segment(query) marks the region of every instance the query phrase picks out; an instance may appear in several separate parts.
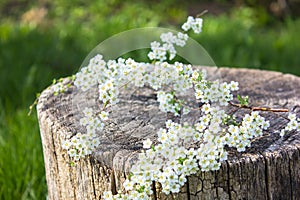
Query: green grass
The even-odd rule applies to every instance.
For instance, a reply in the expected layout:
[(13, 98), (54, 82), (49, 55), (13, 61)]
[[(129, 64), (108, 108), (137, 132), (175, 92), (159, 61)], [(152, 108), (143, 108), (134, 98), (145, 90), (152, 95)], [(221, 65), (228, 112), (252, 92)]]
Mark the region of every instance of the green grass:
[[(87, 53), (101, 41), (114, 34), (128, 29), (149, 26), (160, 26), (172, 28), (177, 27), (185, 20), (187, 13), (184, 5), (174, 1), (166, 0), (159, 4), (142, 1), (99, 1), (84, 3), (78, 0), (71, 3), (64, 1), (56, 0), (51, 2), (49, 13), (45, 23), (37, 26), (25, 24), (19, 21), (22, 9), (13, 16), (5, 16), (0, 14), (0, 137), (0, 199), (10, 200), (21, 199), (45, 199), (47, 193), (41, 143), (36, 115), (27, 116), (29, 105), (35, 100), (35, 93), (39, 92), (49, 85), (53, 79), (69, 75), (77, 70)], [(287, 20), (269, 25), (264, 24), (256, 17), (254, 9), (237, 9), (229, 15), (212, 16), (205, 14), (204, 31), (200, 36), (192, 36), (201, 43), (219, 66), (248, 67), (262, 69), (276, 70), (300, 75), (300, 58), (297, 54), (300, 50), (300, 41), (298, 37), (300, 30), (300, 20)], [(35, 1), (27, 1), (26, 8), (37, 6)], [(136, 58), (145, 59), (145, 54), (135, 51)], [(170, 7), (166, 13), (164, 7)], [(0, 7), (5, 4), (1, 2)]]
[(248, 21), (240, 16), (232, 15), (230, 17), (223, 15), (216, 18), (214, 17), (208, 17), (204, 26), (203, 34), (195, 37), (210, 54), (218, 66), (228, 66), (250, 68), (263, 69), (277, 71), (294, 74), (300, 76), (300, 58), (298, 55), (300, 48), (300, 42), (298, 34), (300, 31), (300, 19), (292, 21), (288, 19), (282, 24), (270, 27), (261, 27), (250, 19), (255, 19), (250, 16)]
[(45, 199), (45, 195), (47, 190), (45, 182), (45, 173), (43, 165), (43, 160), (41, 144), (37, 123), (36, 114), (28, 118), (26, 109), (16, 111), (6, 110), (5, 112), (1, 112), (0, 137), (0, 187), (0, 199)]

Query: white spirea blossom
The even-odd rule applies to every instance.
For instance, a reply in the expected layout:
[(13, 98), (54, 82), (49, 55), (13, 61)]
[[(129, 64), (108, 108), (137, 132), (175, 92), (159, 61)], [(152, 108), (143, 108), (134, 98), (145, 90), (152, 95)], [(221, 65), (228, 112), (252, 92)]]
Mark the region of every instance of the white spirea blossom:
[(230, 92), (238, 90), (238, 83), (233, 81), (229, 83), (224, 82), (220, 84), (218, 80), (212, 82), (204, 79), (202, 80), (197, 82), (195, 86), (195, 95), (197, 100), (198, 98), (201, 102), (206, 103), (210, 102), (209, 101), (213, 102), (217, 102), (221, 105), (223, 106), (227, 106), (229, 101), (233, 100), (233, 96)]
[[(107, 72), (106, 63), (103, 59), (103, 56), (98, 54), (99, 55), (97, 55), (91, 59), (87, 67), (83, 67), (76, 75), (76, 78), (74, 82), (74, 85), (84, 91), (88, 90), (90, 88), (95, 85), (99, 83), (99, 84), (103, 82), (110, 77), (104, 76), (102, 75), (102, 71)], [(104, 75), (107, 73), (103, 73)]]
[(159, 91), (157, 94), (157, 100), (160, 104), (159, 105), (160, 110), (164, 112), (169, 112), (174, 113), (175, 116), (178, 116), (180, 112), (181, 106), (179, 102), (177, 102), (173, 94), (170, 93), (166, 93), (162, 91)]
[(81, 133), (78, 133), (70, 138), (62, 141), (62, 148), (66, 150), (67, 150), (69, 156), (75, 160), (75, 161), (79, 160), (79, 159), (91, 154), (94, 149), (99, 146), (100, 142), (99, 138), (97, 136), (96, 131), (99, 131), (103, 129), (104, 125), (100, 118), (95, 116), (97, 115), (94, 112), (91, 108), (87, 108), (83, 109), (84, 117), (80, 119), (80, 125), (82, 125), (86, 127), (87, 131), (85, 134)]
[(280, 136), (283, 137), (287, 132), (295, 130), (300, 130), (300, 118), (298, 118), (297, 119), (296, 114), (292, 113), (289, 113), (288, 117), (289, 121), (287, 125), (280, 131)]
[(153, 142), (149, 139), (148, 139), (144, 141), (143, 144), (143, 148), (147, 149), (151, 147), (152, 143)]
[(55, 95), (60, 94), (58, 93), (63, 93), (66, 89), (64, 84), (60, 82), (57, 83), (52, 86), (52, 90), (53, 89)]
[[(76, 161), (91, 153), (100, 143), (97, 133), (103, 130), (106, 122), (109, 118), (109, 106), (119, 103), (119, 90), (127, 85), (138, 87), (147, 86), (156, 91), (159, 108), (162, 112), (172, 113), (176, 116), (185, 114), (194, 109), (188, 106), (183, 100), (178, 98), (179, 94), (183, 94), (192, 89), (195, 97), (202, 106), (196, 109), (201, 113), (198, 119), (194, 124), (178, 124), (168, 119), (165, 128), (157, 129), (157, 144), (148, 138), (143, 141), (143, 149), (138, 155), (138, 159), (131, 169), (130, 175), (123, 183), (126, 194), (119, 193), (114, 195), (109, 191), (103, 192), (103, 198), (107, 200), (126, 199), (149, 199), (153, 193), (152, 188), (153, 181), (160, 183), (164, 194), (178, 193), (187, 180), (187, 176), (195, 174), (199, 171), (208, 171), (220, 169), (221, 163), (227, 159), (228, 154), (225, 147), (232, 147), (241, 153), (251, 146), (252, 139), (260, 136), (271, 124), (257, 111), (253, 111), (246, 115), (238, 122), (222, 108), (228, 105), (233, 99), (233, 93), (239, 89), (238, 83), (234, 81), (228, 83), (217, 80), (209, 81), (205, 70), (194, 69), (189, 65), (178, 62), (170, 64), (164, 60), (172, 60), (176, 55), (175, 45), (181, 47), (186, 44), (188, 37), (184, 32), (176, 34), (170, 32), (161, 34), (161, 42), (155, 41), (151, 43), (151, 50), (147, 57), (156, 62), (150, 63), (136, 62), (133, 58), (104, 61), (102, 55), (97, 55), (91, 59), (88, 65), (84, 67), (76, 74), (74, 84), (78, 88), (85, 92), (96, 85), (99, 93), (98, 102), (102, 105), (102, 109), (97, 112), (91, 108), (86, 108), (82, 111), (84, 115), (80, 120), (80, 124), (86, 128), (86, 133), (77, 133), (72, 137), (62, 142), (62, 148), (67, 150), (69, 156)], [(188, 17), (187, 22), (181, 27), (186, 31), (191, 29), (196, 33), (201, 33), (203, 20), (199, 18)], [(282, 137), (287, 131), (300, 130), (300, 121), (294, 113), (288, 116), (289, 121), (287, 125), (281, 132)], [(59, 91), (61, 86), (54, 86), (54, 91)], [(191, 148), (191, 144), (198, 144), (197, 147)]]
[(191, 16), (189, 16), (186, 22), (182, 25), (182, 29), (185, 31), (187, 31), (191, 29), (196, 33), (198, 34), (201, 33), (202, 29), (203, 19), (201, 18), (195, 18)]
[(71, 86), (71, 82), (74, 81), (75, 77), (76, 76), (70, 76), (72, 77), (68, 77), (64, 79), (60, 79), (58, 80), (54, 79), (53, 82), (51, 89), (53, 90), (54, 95), (57, 95), (68, 91)]
[(176, 55), (176, 51), (175, 46), (179, 46), (181, 47), (185, 46), (186, 42), (188, 39), (188, 35), (180, 32), (175, 35), (171, 32), (167, 32), (169, 33), (162, 33), (160, 37), (162, 42), (164, 42), (162, 44), (156, 41), (152, 42), (150, 45), (151, 46), (151, 50), (148, 54), (149, 59), (152, 60), (158, 60), (162, 62), (163, 61), (167, 60), (167, 55), (169, 55), (169, 60), (170, 60), (174, 59)]
[(251, 143), (251, 139), (252, 139), (256, 137), (262, 136), (263, 132), (263, 130), (266, 130), (269, 126), (269, 122), (264, 119), (257, 111), (255, 111), (250, 114), (246, 114), (243, 119), (241, 125), (238, 126), (230, 125), (228, 131), (229, 132), (226, 137), (227, 141), (227, 145), (230, 147), (236, 147), (239, 152), (247, 150), (246, 149), (246, 147), (250, 147)]

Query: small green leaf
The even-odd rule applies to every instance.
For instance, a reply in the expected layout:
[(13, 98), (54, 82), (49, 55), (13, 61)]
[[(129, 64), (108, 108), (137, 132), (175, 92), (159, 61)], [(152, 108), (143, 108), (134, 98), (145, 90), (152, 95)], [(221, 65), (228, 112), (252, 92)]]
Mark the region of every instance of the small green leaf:
[(141, 187), (135, 190), (140, 193), (144, 192), (145, 186), (139, 186)]
[(179, 75), (184, 75), (184, 71), (183, 70), (179, 72)]
[(240, 103), (242, 102), (242, 97), (239, 95), (237, 95), (237, 98)]
[(242, 97), (239, 95), (237, 95), (237, 98), (239, 102), (242, 106), (248, 106), (249, 105), (248, 101), (249, 97), (248, 96)]
[(178, 158), (178, 161), (182, 166), (184, 162), (187, 158), (180, 158), (182, 157)]
[(154, 144), (153, 146), (152, 144), (151, 149), (154, 151), (156, 151)]
[(196, 80), (197, 82), (201, 82), (203, 78), (203, 73), (201, 72), (199, 72), (199, 74)]
[(130, 172), (128, 176), (128, 179), (131, 180), (131, 179), (134, 174), (131, 172)]
[(30, 116), (34, 107), (38, 104), (39, 96), (40, 98), (40, 93), (36, 93), (36, 98), (33, 103), (29, 106), (29, 109), (28, 116)]

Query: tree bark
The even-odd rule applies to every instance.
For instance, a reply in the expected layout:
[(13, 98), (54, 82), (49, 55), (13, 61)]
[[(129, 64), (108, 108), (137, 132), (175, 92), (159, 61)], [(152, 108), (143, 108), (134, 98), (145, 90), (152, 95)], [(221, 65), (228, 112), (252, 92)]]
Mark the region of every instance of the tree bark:
[[(110, 120), (103, 131), (98, 133), (101, 140), (100, 146), (89, 156), (71, 165), (72, 161), (65, 150), (61, 146), (62, 140), (78, 132), (84, 133), (85, 129), (79, 125), (79, 121), (82, 116), (82, 109), (87, 106), (92, 107), (96, 110), (100, 108), (96, 101), (97, 91), (96, 87), (88, 92), (82, 92), (73, 86), (65, 93), (54, 96), (52, 86), (43, 91), (39, 99), (37, 109), (43, 148), (49, 200), (63, 200), (102, 199), (103, 191), (110, 190), (114, 193), (119, 190), (123, 190), (122, 184), (142, 147), (142, 141), (148, 138), (155, 140), (157, 130), (164, 125), (166, 119), (172, 119), (181, 122), (195, 123), (199, 116), (199, 111), (193, 111), (188, 115), (184, 115), (179, 118), (175, 118), (159, 110), (154, 91), (149, 88), (124, 88), (120, 95), (121, 102), (117, 105), (111, 108)], [(234, 150), (229, 150), (229, 159), (222, 163), (220, 171), (202, 172), (188, 177), (188, 183), (182, 188), (180, 193), (167, 196), (161, 192), (160, 185), (155, 182), (153, 199), (185, 199), (190, 200), (203, 199), (207, 200), (214, 199), (276, 199), (280, 200), (287, 199), (300, 199), (300, 133), (296, 131), (292, 132), (281, 138), (278, 131), (283, 128), (287, 120), (269, 112), (262, 112), (263, 116), (270, 120), (271, 125), (269, 130), (261, 137), (253, 141), (252, 146), (242, 153), (238, 153)], [(207, 67), (208, 77), (220, 78), (224, 81), (239, 81), (239, 95), (249, 95), (251, 106), (268, 106), (274, 108), (287, 108), (300, 115), (300, 78), (292, 75), (259, 70), (218, 68)], [(232, 107), (228, 112), (235, 112), (238, 116), (250, 111)], [(190, 93), (182, 97), (190, 104), (197, 106)]]

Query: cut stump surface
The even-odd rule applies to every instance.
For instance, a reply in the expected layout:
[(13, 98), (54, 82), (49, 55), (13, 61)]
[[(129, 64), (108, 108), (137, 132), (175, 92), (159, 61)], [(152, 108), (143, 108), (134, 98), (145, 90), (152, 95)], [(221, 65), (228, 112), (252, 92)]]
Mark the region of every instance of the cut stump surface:
[[(114, 191), (123, 190), (122, 184), (142, 147), (142, 141), (148, 138), (155, 140), (157, 130), (164, 126), (166, 119), (172, 119), (181, 123), (186, 122), (195, 123), (199, 117), (199, 111), (193, 111), (188, 115), (175, 118), (159, 110), (154, 91), (149, 88), (128, 88), (123, 90), (120, 95), (120, 103), (111, 109), (110, 120), (105, 127), (104, 131), (98, 133), (100, 138), (101, 144), (92, 155), (78, 161), (73, 165), (69, 165), (72, 161), (66, 151), (62, 149), (62, 140), (78, 132), (85, 133), (85, 128), (79, 125), (79, 119), (83, 117), (82, 110), (85, 106), (93, 107), (96, 111), (101, 105), (96, 105), (97, 93), (96, 87), (90, 91), (85, 93), (72, 86), (68, 92), (54, 96), (51, 86), (43, 91), (39, 99), (37, 109), (44, 155), (49, 200), (65, 200), (102, 199), (103, 192), (109, 190)], [(239, 199), (300, 199), (300, 133), (295, 131), (288, 134), (281, 138), (279, 132), (287, 122), (287, 120), (272, 113), (261, 113), (270, 121), (271, 127), (263, 136), (254, 140), (251, 147), (242, 153), (238, 153), (234, 150), (229, 150), (229, 159), (222, 163), (220, 171), (206, 172), (200, 172), (188, 178), (188, 182), (181, 190), (179, 194), (166, 196), (161, 191), (159, 184), (155, 184), (155, 191), (153, 199), (186, 199), (193, 200), (228, 199), (232, 200)], [(256, 106), (268, 106), (274, 108), (287, 108), (300, 115), (300, 78), (292, 75), (266, 71), (245, 69), (212, 68), (207, 67), (208, 77), (218, 77), (223, 81), (238, 81), (240, 89), (238, 94), (250, 96), (250, 104)], [(192, 93), (182, 97), (190, 104), (197, 104), (191, 99)], [(245, 110), (236, 111), (236, 115), (242, 114), (249, 111)]]

